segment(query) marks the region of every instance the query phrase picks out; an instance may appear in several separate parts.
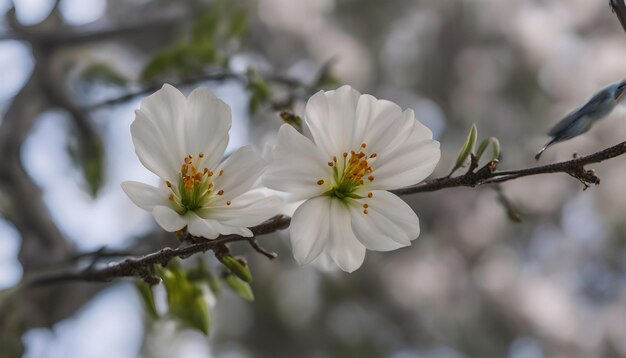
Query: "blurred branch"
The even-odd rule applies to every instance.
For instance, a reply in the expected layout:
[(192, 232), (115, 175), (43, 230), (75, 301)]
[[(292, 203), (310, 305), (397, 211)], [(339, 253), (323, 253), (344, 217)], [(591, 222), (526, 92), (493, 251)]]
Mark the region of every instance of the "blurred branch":
[(155, 15), (150, 18), (130, 24), (125, 24), (114, 27), (102, 28), (98, 28), (92, 25), (76, 27), (59, 27), (51, 29), (46, 29), (39, 26), (24, 26), (19, 23), (15, 17), (14, 9), (7, 14), (12, 31), (5, 34), (0, 35), (0, 39), (12, 39), (25, 40), (32, 43), (44, 44), (50, 47), (88, 44), (99, 41), (118, 39), (123, 38), (129, 35), (134, 35), (158, 30), (161, 31), (165, 28), (177, 25), (183, 22), (188, 15), (180, 12), (168, 12), (161, 15)]
[[(185, 77), (168, 82), (170, 84), (176, 87), (190, 85), (205, 81), (222, 81), (233, 80), (239, 82), (245, 86), (249, 84), (249, 79), (246, 74), (237, 73), (221, 67), (217, 67), (204, 73), (193, 76)], [(85, 111), (91, 111), (100, 109), (109, 106), (121, 104), (132, 100), (136, 98), (148, 95), (158, 90), (162, 87), (162, 83), (156, 82), (147, 85), (139, 90), (133, 91), (123, 95), (100, 102), (91, 104), (84, 107)], [(308, 86), (295, 79), (278, 75), (269, 75), (266, 79), (272, 82), (281, 84), (294, 89), (301, 88), (308, 89)], [(270, 108), (277, 110), (282, 109), (289, 105), (296, 99), (296, 95), (289, 91), (289, 96), (285, 99), (281, 101), (270, 101)]]
[(613, 12), (615, 13), (623, 28), (625, 32), (626, 30), (626, 5), (624, 1), (625, 0), (610, 0), (609, 4)]

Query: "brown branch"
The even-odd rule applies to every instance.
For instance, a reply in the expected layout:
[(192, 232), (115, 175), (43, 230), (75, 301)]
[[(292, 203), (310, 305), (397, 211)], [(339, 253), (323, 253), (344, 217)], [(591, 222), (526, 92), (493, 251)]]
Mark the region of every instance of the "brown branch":
[[(72, 269), (36, 275), (27, 279), (27, 285), (46, 284), (68, 281), (77, 281), (104, 282), (123, 277), (141, 277), (149, 282), (155, 279), (151, 274), (150, 270), (153, 265), (158, 264), (164, 265), (174, 258), (178, 257), (185, 258), (200, 252), (213, 251), (222, 249), (225, 244), (241, 241), (247, 241), (253, 249), (271, 259), (275, 258), (276, 254), (268, 251), (259, 246), (256, 237), (287, 228), (290, 223), (290, 218), (279, 215), (251, 229), (255, 236), (251, 238), (242, 237), (237, 235), (226, 235), (213, 240), (206, 240), (199, 238), (192, 237), (191, 244), (173, 249), (168, 247), (156, 252), (136, 258), (132, 257), (119, 262), (115, 262), (103, 267), (91, 266), (81, 270)], [(482, 185), (500, 183), (528, 176), (556, 173), (565, 173), (581, 181), (587, 187), (591, 184), (599, 184), (600, 180), (593, 171), (584, 168), (587, 164), (598, 163), (622, 155), (626, 153), (626, 141), (622, 143), (590, 155), (562, 162), (537, 167), (507, 171), (496, 171), (498, 161), (492, 161), (476, 171), (472, 170), (460, 176), (450, 178), (446, 177), (433, 180), (414, 186), (391, 191), (398, 195), (406, 195), (424, 192), (433, 192), (454, 187), (474, 187)]]
[[(102, 267), (90, 267), (80, 270), (64, 270), (36, 275), (26, 278), (26, 285), (41, 285), (71, 281), (106, 282), (123, 277), (141, 277), (150, 282), (152, 277), (150, 270), (152, 266), (156, 264), (165, 265), (175, 257), (187, 257), (202, 252), (217, 249), (228, 243), (240, 241), (248, 241), (254, 246), (252, 239), (236, 235), (226, 235), (213, 240), (202, 240), (190, 245), (173, 249), (168, 247), (147, 255), (136, 258), (130, 258)], [(255, 236), (268, 234), (289, 227), (290, 218), (279, 215), (251, 229)]]
[(490, 162), (476, 172), (471, 171), (461, 176), (449, 178), (440, 178), (425, 182), (426, 183), (391, 191), (398, 195), (406, 195), (424, 192), (431, 192), (453, 187), (475, 187), (480, 185), (489, 184), (500, 183), (528, 176), (544, 174), (559, 173), (565, 173), (581, 181), (586, 188), (592, 184), (596, 185), (600, 183), (600, 180), (593, 170), (588, 170), (584, 168), (586, 165), (601, 162), (622, 155), (626, 153), (626, 142), (622, 142), (614, 146), (590, 155), (562, 162), (541, 166), (517, 170), (505, 171), (496, 171), (497, 165), (496, 161)]

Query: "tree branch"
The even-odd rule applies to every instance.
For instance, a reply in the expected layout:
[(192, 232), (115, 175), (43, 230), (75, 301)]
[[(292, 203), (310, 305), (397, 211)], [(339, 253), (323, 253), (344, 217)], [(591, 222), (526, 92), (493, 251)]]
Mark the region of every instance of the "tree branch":
[(626, 142), (622, 142), (614, 146), (587, 156), (577, 158), (567, 161), (536, 167), (507, 171), (496, 171), (497, 166), (497, 162), (493, 161), (484, 166), (476, 172), (472, 171), (460, 176), (449, 178), (445, 177), (436, 179), (417, 185), (396, 190), (391, 191), (398, 195), (405, 195), (424, 192), (432, 192), (447, 188), (464, 186), (469, 187), (475, 187), (480, 185), (489, 184), (500, 183), (528, 176), (555, 173), (565, 173), (579, 180), (587, 189), (591, 184), (598, 185), (600, 180), (593, 170), (586, 170), (584, 167), (589, 164), (597, 163), (622, 155), (626, 153)]
[[(136, 258), (130, 258), (102, 267), (90, 267), (80, 270), (64, 270), (32, 276), (26, 279), (26, 285), (38, 285), (72, 281), (106, 282), (116, 278), (127, 277), (141, 277), (149, 281), (151, 280), (151, 267), (156, 264), (166, 265), (170, 261), (177, 257), (188, 257), (197, 253), (217, 249), (226, 244), (239, 241), (248, 241), (255, 247), (252, 239), (236, 235), (225, 235), (213, 240), (200, 239), (193, 244), (175, 249), (167, 247), (156, 252)], [(287, 228), (290, 222), (290, 218), (279, 215), (251, 229), (255, 236), (263, 235)]]
[[(287, 228), (290, 223), (290, 218), (279, 215), (251, 229), (255, 237), (249, 238), (236, 235), (225, 235), (213, 240), (192, 237), (192, 244), (173, 249), (168, 247), (147, 255), (135, 258), (133, 257), (101, 267), (92, 266), (82, 269), (70, 269), (33, 275), (25, 280), (28, 285), (38, 285), (69, 281), (105, 282), (122, 277), (140, 277), (149, 282), (156, 280), (150, 271), (154, 264), (166, 265), (169, 261), (177, 257), (185, 258), (197, 253), (219, 249), (230, 242), (247, 241), (255, 250), (271, 259), (275, 258), (276, 254), (267, 251), (258, 245), (256, 237)], [(497, 172), (497, 161), (492, 161), (476, 171), (471, 170), (461, 176), (439, 178), (414, 186), (391, 191), (398, 195), (406, 195), (424, 192), (433, 192), (454, 187), (474, 187), (487, 184), (494, 184), (509, 181), (528, 176), (556, 173), (565, 173), (579, 180), (585, 185), (585, 189), (592, 184), (599, 184), (600, 180), (593, 170), (588, 170), (584, 168), (587, 164), (597, 163), (626, 154), (626, 141), (614, 146), (587, 156), (573, 159), (568, 161), (530, 168)], [(88, 256), (93, 257), (98, 254)]]

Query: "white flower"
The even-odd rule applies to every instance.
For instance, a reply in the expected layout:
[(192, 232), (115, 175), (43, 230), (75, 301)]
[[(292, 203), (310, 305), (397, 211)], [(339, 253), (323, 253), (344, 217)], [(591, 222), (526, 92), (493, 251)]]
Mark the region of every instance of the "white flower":
[(247, 227), (257, 225), (277, 213), (280, 199), (269, 196), (258, 190), (251, 190), (258, 181), (267, 163), (250, 146), (242, 147), (221, 163), (229, 138), (228, 132), (231, 126), (231, 114), (229, 106), (219, 99), (207, 88), (196, 88), (187, 98), (175, 88), (166, 84), (163, 88), (143, 100), (130, 129), (136, 152), (142, 164), (163, 180), (159, 188), (137, 182), (129, 181), (122, 183), (122, 188), (137, 206), (152, 213), (158, 224), (164, 229), (171, 232), (187, 227), (190, 234), (212, 239), (221, 234), (236, 234), (249, 237), (253, 234)]
[(439, 142), (433, 140), (431, 131), (415, 119), (413, 110), (402, 111), (397, 104), (359, 93), (347, 85), (334, 91), (318, 92), (306, 104), (306, 122), (312, 134), (314, 143), (288, 125), (283, 125), (279, 131), (271, 162), (262, 181), (268, 188), (291, 193), (295, 199), (307, 199), (294, 213), (290, 227), (290, 236), (295, 258), (301, 264), (307, 264), (319, 256), (322, 261), (330, 258), (344, 271), (352, 272), (361, 266), (366, 250), (387, 251), (410, 245), (411, 240), (418, 238), (420, 230), (418, 217), (406, 203), (388, 190), (418, 183), (431, 174), (440, 158)]

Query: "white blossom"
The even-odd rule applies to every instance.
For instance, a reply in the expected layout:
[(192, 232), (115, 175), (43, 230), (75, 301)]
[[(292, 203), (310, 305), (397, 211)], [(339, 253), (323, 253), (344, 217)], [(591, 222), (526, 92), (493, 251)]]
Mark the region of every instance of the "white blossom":
[(407, 204), (389, 190), (416, 184), (431, 174), (440, 159), (439, 142), (432, 139), (432, 132), (416, 119), (412, 110), (402, 111), (397, 104), (359, 93), (347, 85), (336, 90), (317, 93), (307, 102), (305, 120), (313, 138), (313, 142), (296, 131), (292, 126), (285, 124), (281, 128), (272, 154), (273, 158), (263, 178), (263, 184), (272, 189), (290, 193), (294, 200), (306, 200), (294, 212), (290, 228), (290, 236), (295, 259), (301, 264), (306, 264), (319, 257), (323, 262), (331, 260), (344, 271), (352, 272), (362, 265), (366, 250), (387, 251), (407, 246), (420, 235), (419, 218)]
[(220, 234), (236, 234), (249, 237), (253, 234), (248, 228), (263, 222), (277, 213), (280, 200), (259, 190), (253, 190), (267, 164), (260, 155), (249, 146), (242, 147), (225, 160), (221, 161), (228, 143), (231, 124), (231, 112), (229, 106), (219, 99), (207, 88), (197, 88), (187, 98), (175, 88), (166, 84), (163, 88), (143, 100), (130, 129), (136, 153), (142, 164), (162, 180), (159, 188), (130, 180), (122, 183), (122, 188), (134, 203), (141, 208), (151, 212), (158, 224), (167, 231), (177, 231), (186, 227), (190, 234), (214, 240)]

